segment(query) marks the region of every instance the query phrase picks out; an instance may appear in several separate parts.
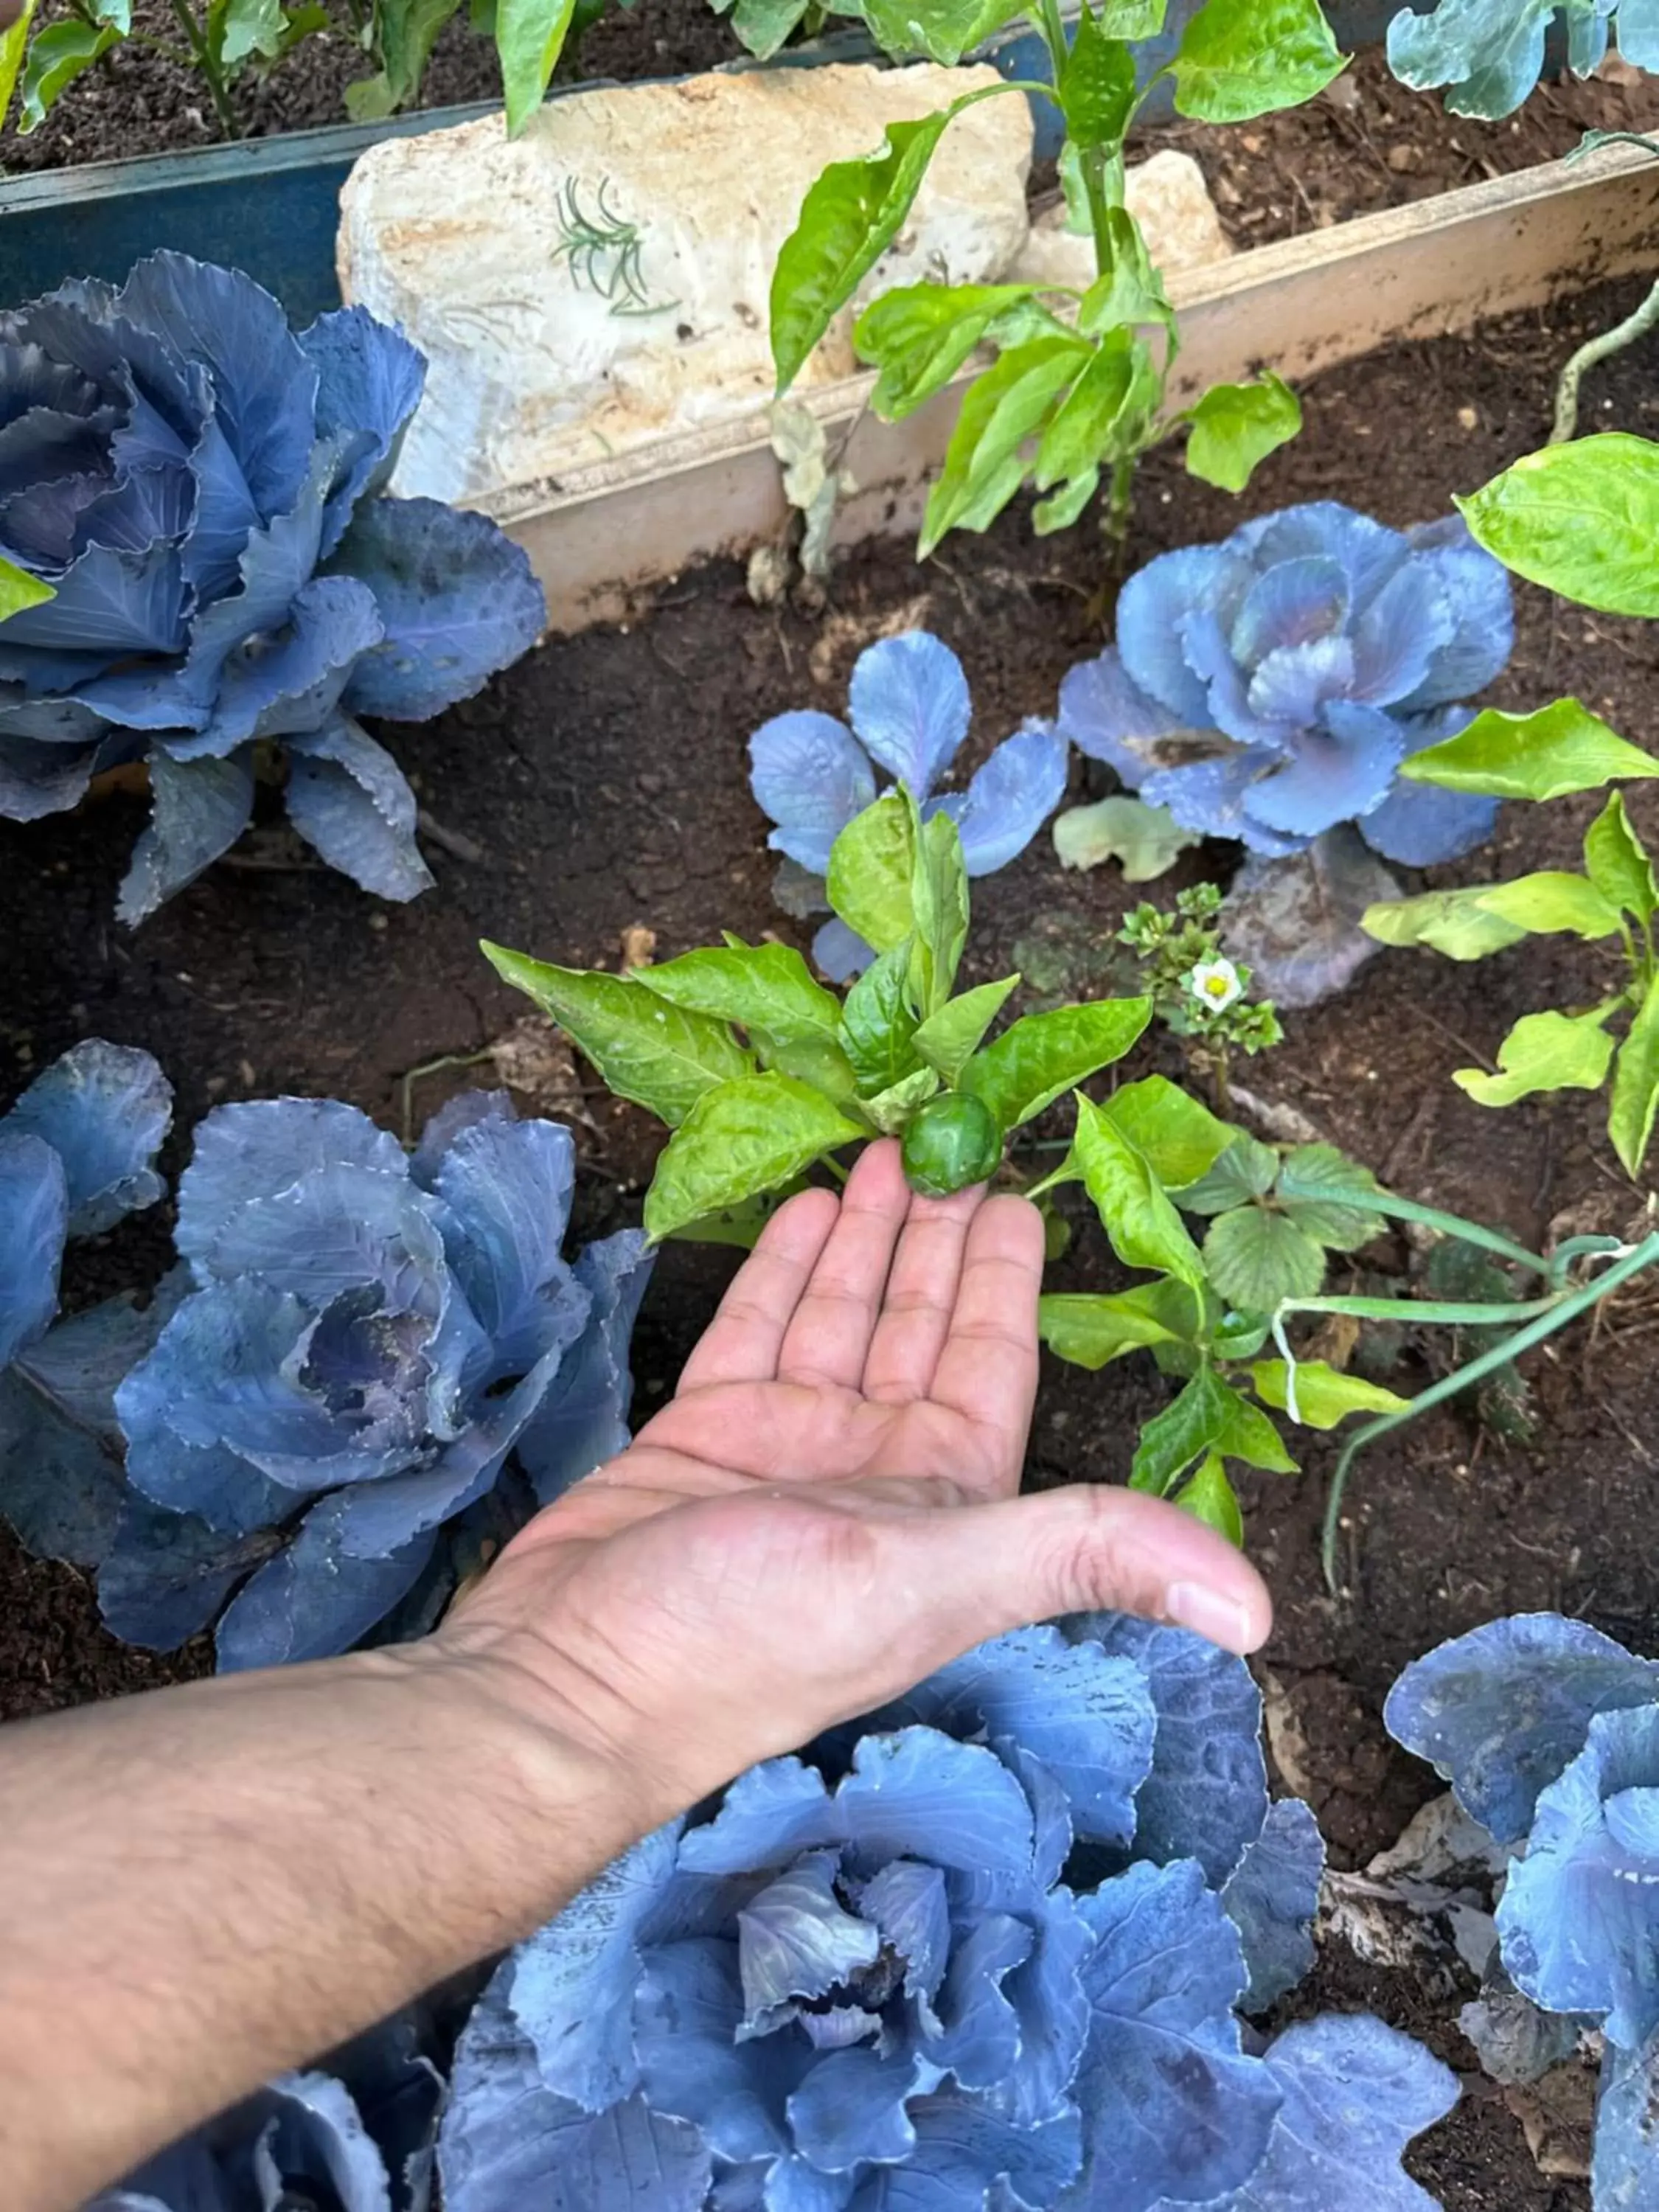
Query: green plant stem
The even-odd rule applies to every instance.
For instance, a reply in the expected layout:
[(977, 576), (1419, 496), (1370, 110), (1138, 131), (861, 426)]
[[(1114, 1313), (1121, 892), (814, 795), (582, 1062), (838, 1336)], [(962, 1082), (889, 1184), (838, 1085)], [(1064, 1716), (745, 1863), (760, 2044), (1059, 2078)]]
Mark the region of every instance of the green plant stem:
[(1505, 1366), (1612, 1294), (1621, 1285), (1659, 1261), (1659, 1232), (1648, 1236), (1592, 1283), (1548, 1302), (1548, 1310), (1474, 1359), (1419, 1395), (1406, 1410), (1367, 1422), (1348, 1439), (1334, 1468), (1324, 1523), (1322, 1557), (1327, 1587), (1336, 1594), (1336, 1553), (1341, 1506), (1350, 1471), (1358, 1452), (1383, 1434), (1401, 1426)]
[(234, 141), (240, 137), (240, 125), (221, 70), (215, 58), (205, 32), (187, 0), (171, 0), (173, 11), (185, 33), (193, 62), (205, 82), (223, 135)]
[(1495, 1254), (1538, 1276), (1548, 1276), (1551, 1263), (1501, 1234), (1434, 1207), (1410, 1200), (1380, 1188), (1371, 1191), (1341, 1191), (1338, 1201), (1344, 1207), (1375, 1212), (1386, 1217), (1418, 1223)]
[(1549, 440), (1551, 445), (1568, 442), (1577, 435), (1580, 387), (1584, 374), (1605, 360), (1630, 346), (1659, 325), (1659, 282), (1634, 312), (1613, 328), (1586, 342), (1567, 360), (1558, 381), (1553, 423)]

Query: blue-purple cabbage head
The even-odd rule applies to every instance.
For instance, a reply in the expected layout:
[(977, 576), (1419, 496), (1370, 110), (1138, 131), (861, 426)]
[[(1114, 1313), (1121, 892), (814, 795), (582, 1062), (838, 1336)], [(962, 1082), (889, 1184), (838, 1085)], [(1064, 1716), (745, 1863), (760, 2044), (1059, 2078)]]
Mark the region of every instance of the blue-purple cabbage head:
[(1096, 659), (1075, 666), (1062, 682), (1059, 727), (1085, 754), (1113, 765), (1129, 788), (1196, 834), (1235, 839), (1270, 857), (1297, 853), (1337, 823), (1352, 821), (1374, 851), (1404, 866), (1426, 866), (1459, 857), (1491, 836), (1497, 802), (1401, 779), (1401, 764), (1413, 753), (1457, 733), (1473, 717), (1464, 702), (1501, 673), (1513, 648), (1512, 595), (1507, 572), (1472, 541), (1459, 518), (1401, 533), (1337, 503), (1318, 502), (1255, 520), (1222, 543), (1163, 554), (1127, 580), (1118, 602), (1115, 644)]
[(1238, 2009), (1268, 2005), (1306, 1970), (1322, 1854), (1311, 1814), (1291, 1800), (1270, 1810), (1259, 1737), (1260, 1703), (1245, 1666), (1182, 1632), (1104, 1615), (1005, 1636), (971, 1652), (878, 1714), (740, 1776), (715, 1802), (650, 1836), (502, 1964), (462, 2036), (439, 2152), (447, 2212), (519, 2212), (533, 2202), (577, 2212), (1073, 2212), (1109, 2201), (1115, 2212), (1318, 2202), (1323, 2212), (1399, 2212), (1429, 2202), (1398, 2171), (1403, 2142), (1448, 2108), (1449, 2076), (1429, 2055), (1372, 2020), (1324, 2021), (1247, 2052)]
[[(791, 893), (797, 911), (823, 910), (823, 883), (836, 837), (878, 796), (878, 769), (908, 787), (925, 819), (942, 811), (956, 821), (969, 877), (994, 873), (1022, 852), (1063, 796), (1066, 777), (1066, 747), (1050, 726), (1033, 720), (998, 744), (961, 793), (938, 791), (968, 735), (972, 708), (965, 675), (954, 652), (927, 631), (912, 631), (874, 643), (860, 654), (850, 678), (848, 724), (815, 708), (788, 711), (764, 723), (750, 739), (752, 794), (775, 827), (768, 842), (811, 879)], [(824, 971), (842, 981), (871, 961), (871, 949), (840, 920), (831, 920), (817, 933), (812, 952)]]
[(572, 1138), (561, 1124), (516, 1118), (506, 1094), (470, 1093), (434, 1116), (413, 1156), (356, 1109), (337, 1102), (283, 1098), (221, 1106), (202, 1122), (179, 1188), (176, 1240), (188, 1282), (150, 1351), (120, 1380), (114, 1403), (125, 1446), (126, 1505), (100, 1563), (100, 1599), (109, 1626), (134, 1642), (169, 1649), (216, 1619), (222, 1669), (317, 1657), (428, 1626), (457, 1585), (534, 1512), (627, 1443), (629, 1334), (650, 1266), (641, 1233), (627, 1230), (562, 1257), (574, 1175)]
[(533, 642), (545, 618), (542, 596), (522, 554), (485, 518), (428, 500), (380, 497), (425, 373), (417, 350), (360, 307), (327, 314), (296, 336), (276, 301), (244, 275), (164, 252), (138, 264), (122, 289), (86, 279), (0, 317), (0, 555), (53, 593), (0, 622), (0, 816), (27, 821), (76, 805), (100, 769), (140, 759), (148, 763), (154, 807), (120, 893), (121, 918), (137, 922), (236, 842), (253, 811), (256, 750), (272, 744), (286, 753), (288, 817), (325, 860), (381, 896), (406, 901), (431, 882), (415, 842), (416, 801), (399, 769), (358, 717), (420, 721), (467, 696)]

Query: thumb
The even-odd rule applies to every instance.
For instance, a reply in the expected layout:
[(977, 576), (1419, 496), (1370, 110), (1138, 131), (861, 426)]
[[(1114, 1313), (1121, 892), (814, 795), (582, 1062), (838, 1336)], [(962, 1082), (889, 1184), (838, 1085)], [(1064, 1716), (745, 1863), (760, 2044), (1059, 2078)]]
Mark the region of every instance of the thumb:
[(1091, 1483), (943, 1512), (904, 1517), (887, 1531), (895, 1555), (888, 1564), (912, 1589), (932, 1594), (919, 1626), (939, 1655), (929, 1664), (942, 1665), (976, 1643), (1018, 1626), (1073, 1612), (1118, 1610), (1182, 1626), (1235, 1653), (1246, 1654), (1264, 1644), (1272, 1626), (1272, 1601), (1260, 1574), (1224, 1538), (1172, 1504), (1122, 1489)]

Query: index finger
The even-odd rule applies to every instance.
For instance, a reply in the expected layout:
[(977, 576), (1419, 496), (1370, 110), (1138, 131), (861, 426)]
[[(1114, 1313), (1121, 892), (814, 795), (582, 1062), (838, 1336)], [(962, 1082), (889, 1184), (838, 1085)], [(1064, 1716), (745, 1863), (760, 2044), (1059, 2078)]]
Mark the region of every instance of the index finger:
[(813, 1188), (788, 1200), (766, 1224), (752, 1252), (732, 1280), (714, 1317), (684, 1364), (675, 1395), (710, 1385), (770, 1380), (775, 1377), (783, 1337), (840, 1215), (835, 1193)]

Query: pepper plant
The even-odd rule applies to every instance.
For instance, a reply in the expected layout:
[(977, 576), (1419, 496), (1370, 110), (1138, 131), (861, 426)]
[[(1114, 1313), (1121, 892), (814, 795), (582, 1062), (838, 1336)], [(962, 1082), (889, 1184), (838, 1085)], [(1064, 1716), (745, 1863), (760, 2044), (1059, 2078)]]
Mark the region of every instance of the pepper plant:
[[(1059, 107), (1066, 131), (1060, 167), (1074, 222), (1093, 240), (1097, 276), (1085, 291), (1042, 284), (914, 284), (889, 290), (863, 309), (854, 331), (859, 355), (879, 372), (872, 404), (884, 420), (902, 420), (947, 385), (982, 347), (997, 356), (967, 390), (941, 473), (929, 495), (918, 550), (925, 556), (953, 527), (983, 531), (1029, 480), (1042, 495), (1033, 516), (1039, 532), (1073, 524), (1104, 486), (1108, 531), (1121, 538), (1127, 526), (1135, 462), (1165, 432), (1164, 392), (1180, 344), (1174, 312), (1124, 195), (1124, 141), (1152, 84), (1170, 76), (1180, 115), (1236, 124), (1314, 98), (1345, 66), (1316, 0), (1211, 0), (1191, 19), (1171, 63), (1139, 87), (1132, 44), (1162, 30), (1168, 0), (1084, 0), (1070, 36), (1055, 0), (926, 0), (919, 6), (866, 0), (856, 9), (884, 52), (951, 64), (1026, 14), (1048, 50), (1053, 83), (1006, 83), (967, 93), (930, 117), (888, 125), (882, 150), (828, 167), (811, 187), (777, 263), (771, 291), (771, 344), (781, 393), (903, 228), (933, 153), (951, 120), (981, 100), (1009, 92), (1048, 99)], [(1240, 491), (1259, 461), (1300, 428), (1297, 400), (1269, 371), (1250, 382), (1215, 386), (1179, 418), (1188, 425), (1188, 467), (1204, 481)]]

